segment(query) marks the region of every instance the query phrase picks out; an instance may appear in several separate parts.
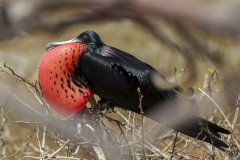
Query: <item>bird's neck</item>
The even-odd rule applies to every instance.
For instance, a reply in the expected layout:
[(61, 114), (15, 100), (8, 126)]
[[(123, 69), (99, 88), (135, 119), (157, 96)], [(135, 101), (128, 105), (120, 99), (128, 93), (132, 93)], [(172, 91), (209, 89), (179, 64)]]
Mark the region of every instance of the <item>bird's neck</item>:
[(88, 49), (90, 52), (101, 53), (106, 47), (107, 46), (103, 43), (98, 43), (94, 42), (96, 43), (89, 43), (88, 45)]

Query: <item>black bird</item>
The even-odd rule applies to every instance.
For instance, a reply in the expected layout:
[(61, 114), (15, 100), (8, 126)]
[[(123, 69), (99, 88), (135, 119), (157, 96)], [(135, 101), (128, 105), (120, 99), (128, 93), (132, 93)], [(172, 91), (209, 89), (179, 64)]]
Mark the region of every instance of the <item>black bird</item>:
[[(178, 85), (171, 89), (172, 84), (165, 79), (158, 71), (148, 64), (141, 61), (132, 55), (113, 47), (105, 45), (101, 40), (98, 34), (93, 31), (85, 31), (78, 36), (78, 37), (68, 41), (62, 42), (54, 42), (47, 45), (47, 50), (50, 48), (69, 43), (84, 43), (87, 47), (87, 52), (80, 57), (72, 70), (72, 81), (79, 87), (83, 86), (93, 90), (94, 94), (98, 95), (101, 99), (101, 103), (109, 102), (109, 106), (115, 106), (138, 113), (140, 114), (138, 89), (139, 87), (143, 96), (142, 103), (143, 115), (159, 123), (164, 123), (171, 128), (177, 131), (185, 134), (189, 136), (212, 144), (216, 147), (222, 150), (229, 147), (227, 144), (220, 140), (220, 133), (230, 134), (229, 131), (214, 124), (196, 115), (196, 111), (198, 107), (194, 99), (184, 95), (181, 88)], [(157, 74), (161, 83), (167, 86), (165, 89), (159, 89), (152, 83), (152, 74)], [(178, 103), (186, 104), (185, 106)]]

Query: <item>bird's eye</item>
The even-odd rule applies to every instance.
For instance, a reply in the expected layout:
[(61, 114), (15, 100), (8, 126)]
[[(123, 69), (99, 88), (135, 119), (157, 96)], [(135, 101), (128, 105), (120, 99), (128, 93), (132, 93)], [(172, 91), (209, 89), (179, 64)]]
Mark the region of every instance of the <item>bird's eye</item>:
[(87, 36), (83, 36), (82, 39), (85, 40), (89, 38)]

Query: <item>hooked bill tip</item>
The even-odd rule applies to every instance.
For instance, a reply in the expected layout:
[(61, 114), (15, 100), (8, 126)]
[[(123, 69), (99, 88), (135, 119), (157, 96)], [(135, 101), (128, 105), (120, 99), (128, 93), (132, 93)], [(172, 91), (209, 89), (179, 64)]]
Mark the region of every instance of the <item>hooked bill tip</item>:
[(61, 45), (70, 43), (74, 43), (78, 42), (81, 43), (81, 41), (76, 38), (66, 41), (60, 42), (51, 42), (46, 45), (46, 50), (47, 52), (50, 51), (51, 48), (54, 48)]
[(52, 49), (60, 45), (56, 45), (53, 43), (48, 43), (46, 46), (46, 51), (48, 52)]

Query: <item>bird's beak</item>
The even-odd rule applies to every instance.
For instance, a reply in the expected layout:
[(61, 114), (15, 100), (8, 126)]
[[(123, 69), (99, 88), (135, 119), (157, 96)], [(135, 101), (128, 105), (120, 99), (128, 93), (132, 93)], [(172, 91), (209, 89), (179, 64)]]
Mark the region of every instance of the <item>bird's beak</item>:
[(59, 42), (51, 42), (46, 45), (46, 51), (49, 51), (49, 49), (54, 48), (61, 45), (69, 43), (80, 42), (81, 42), (79, 39), (75, 38), (67, 41)]

